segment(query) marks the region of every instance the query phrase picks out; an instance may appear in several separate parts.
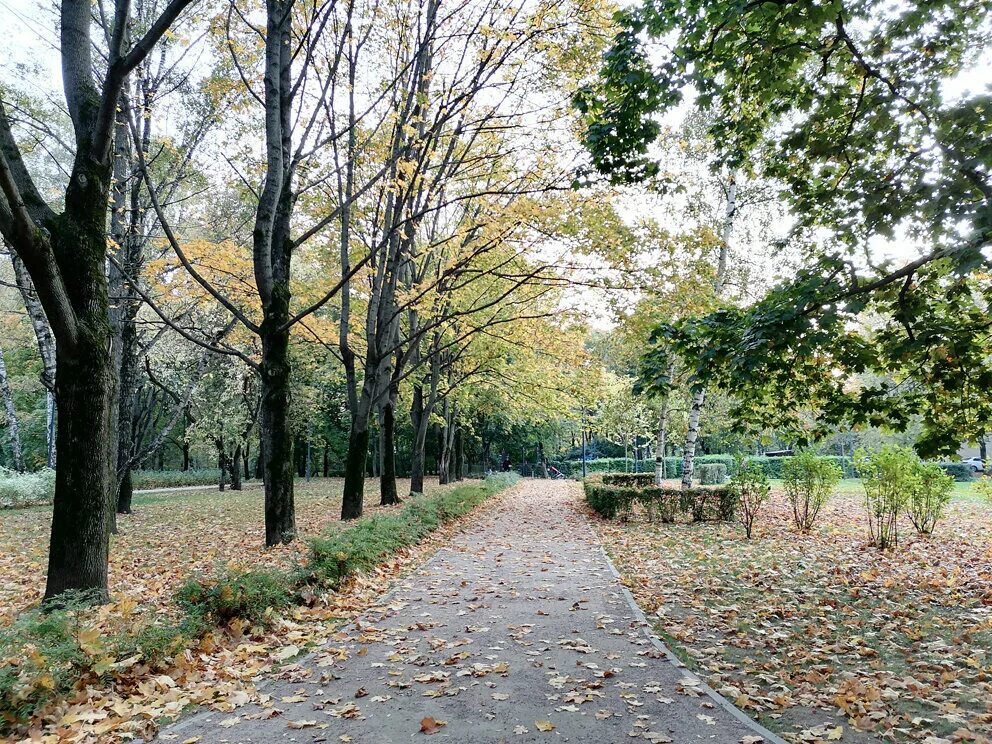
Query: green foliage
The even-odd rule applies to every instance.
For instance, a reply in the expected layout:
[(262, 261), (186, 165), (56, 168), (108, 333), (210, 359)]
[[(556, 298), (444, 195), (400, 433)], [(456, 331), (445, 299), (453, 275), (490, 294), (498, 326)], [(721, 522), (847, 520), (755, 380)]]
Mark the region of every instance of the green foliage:
[(222, 626), (235, 619), (242, 620), (254, 626), (268, 627), (278, 612), (289, 606), (293, 600), (293, 581), (291, 576), (285, 573), (269, 570), (245, 571), (227, 570), (214, 577), (191, 577), (180, 587), (175, 596), (176, 603), (192, 620), (201, 622), (203, 627)]
[(751, 539), (755, 520), (759, 511), (768, 498), (770, 491), (770, 484), (763, 468), (751, 460), (738, 457), (735, 470), (729, 485), (730, 491), (737, 503), (739, 520), (745, 529), (747, 539)]
[(719, 485), (724, 483), (727, 479), (728, 468), (724, 463), (705, 463), (699, 465), (697, 469), (700, 485)]
[(917, 483), (910, 496), (908, 507), (909, 516), (918, 533), (922, 535), (931, 535), (938, 521), (942, 518), (951, 497), (955, 479), (939, 465), (918, 463), (917, 468)]
[[(619, 29), (597, 80), (581, 89), (575, 100), (585, 124), (584, 140), (596, 169), (614, 182), (642, 181), (660, 173), (651, 148), (659, 134), (661, 115), (677, 107), (690, 89), (707, 119), (709, 138), (718, 151), (713, 165), (777, 181), (797, 223), (788, 238), (807, 259), (803, 268), (748, 308), (727, 308), (657, 331), (644, 363), (646, 390), (664, 386), (670, 349), (697, 364), (696, 378), (731, 394), (737, 402), (731, 414), (742, 427), (790, 430), (800, 444), (824, 436), (837, 424), (907, 426), (918, 415), (924, 423), (916, 449), (928, 456), (956, 451), (961, 439), (979, 436), (992, 426), (992, 367), (987, 363), (992, 331), (987, 317), (992, 285), (986, 248), (992, 235), (989, 174), (992, 169), (992, 106), (986, 89), (948, 97), (944, 87), (992, 45), (986, 2), (914, 3), (895, 11), (883, 0), (854, 3), (740, 3), (729, 0), (647, 0), (618, 14)], [(872, 259), (866, 272), (853, 257), (871, 253), (873, 241), (912, 233), (925, 255), (901, 266)], [(871, 333), (854, 330), (866, 312), (873, 316)]]
[(166, 470), (160, 471), (146, 470), (132, 472), (132, 487), (137, 490), (150, 489), (177, 488), (190, 486), (209, 485), (216, 485), (219, 481), (220, 473), (219, 469), (192, 469), (187, 471), (177, 470), (172, 471)]
[(61, 609), (44, 612), (40, 609), (34, 609), (21, 613), (11, 624), (0, 629), (0, 731), (29, 719), (50, 701), (69, 694), (77, 681), (92, 670), (95, 659), (93, 654), (84, 651), (86, 618), (91, 609), (85, 595), (65, 596)]
[(963, 463), (955, 462), (941, 462), (936, 465), (950, 476), (953, 481), (962, 482), (972, 482), (975, 478), (975, 474), (969, 466)]
[(598, 513), (605, 518), (627, 520), (632, 513), (635, 504), (642, 504), (651, 520), (656, 516), (663, 522), (674, 522), (681, 515), (688, 517), (693, 521), (733, 520), (735, 511), (734, 497), (728, 487), (709, 487), (684, 490), (678, 487), (661, 486), (613, 485), (606, 484), (600, 477), (586, 478), (583, 485), (587, 502)]
[(35, 505), (52, 503), (54, 495), (55, 479), (55, 471), (47, 468), (33, 472), (21, 473), (4, 468), (0, 468), (0, 509), (11, 508), (18, 508)]
[(630, 486), (647, 486), (652, 484), (654, 480), (654, 473), (607, 473), (602, 476), (602, 482), (607, 485)]
[(842, 471), (836, 464), (808, 450), (790, 458), (783, 466), (783, 478), (786, 491), (792, 509), (795, 526), (801, 532), (810, 532), (820, 511), (829, 498), (842, 476)]
[(855, 455), (855, 460), (865, 493), (865, 502), (868, 513), (869, 528), (872, 543), (882, 550), (896, 546), (898, 542), (898, 516), (906, 506), (919, 483), (919, 460), (911, 449), (894, 445), (885, 445), (881, 449), (871, 453), (859, 449)]
[(992, 477), (986, 475), (986, 476), (981, 477), (976, 485), (977, 492), (987, 500), (992, 505)]

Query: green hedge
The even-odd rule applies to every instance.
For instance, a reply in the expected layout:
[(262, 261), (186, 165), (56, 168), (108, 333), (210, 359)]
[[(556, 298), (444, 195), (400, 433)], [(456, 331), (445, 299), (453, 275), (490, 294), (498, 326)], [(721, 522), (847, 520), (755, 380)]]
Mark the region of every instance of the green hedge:
[[(634, 460), (630, 458), (603, 458), (586, 462), (587, 474), (619, 472), (623, 473), (642, 472), (654, 472), (655, 460)], [(769, 478), (782, 478), (782, 466), (790, 457), (749, 456), (745, 459), (760, 466)], [(696, 455), (694, 461), (697, 474), (699, 466), (711, 464), (722, 464), (726, 466), (728, 475), (732, 475), (736, 472), (735, 457), (729, 454)], [(673, 479), (680, 478), (682, 474), (682, 458), (678, 456), (664, 457), (665, 479)], [(841, 468), (845, 478), (853, 478), (857, 477), (851, 457), (827, 456), (826, 458), (836, 463)], [(567, 475), (578, 476), (582, 473), (581, 459), (562, 463), (553, 463)]]
[(607, 485), (628, 486), (638, 486), (640, 487), (652, 485), (654, 480), (654, 473), (609, 473), (602, 476), (603, 483)]
[(135, 490), (174, 488), (218, 484), (220, 476), (220, 469), (193, 469), (185, 471), (162, 471), (144, 470), (132, 472), (132, 485)]
[(699, 465), (697, 472), (700, 485), (720, 485), (727, 481), (728, 467), (722, 463), (705, 463)]
[(642, 504), (652, 521), (656, 516), (663, 522), (675, 522), (680, 515), (699, 521), (733, 520), (736, 509), (736, 500), (728, 486), (701, 487), (684, 490), (677, 487), (648, 485), (640, 487), (636, 485), (612, 485), (605, 482), (603, 478), (591, 477), (583, 482), (586, 500), (594, 510), (607, 519), (628, 519), (635, 505)]
[(971, 467), (963, 463), (957, 462), (942, 462), (936, 464), (957, 482), (970, 482), (975, 480), (975, 474)]

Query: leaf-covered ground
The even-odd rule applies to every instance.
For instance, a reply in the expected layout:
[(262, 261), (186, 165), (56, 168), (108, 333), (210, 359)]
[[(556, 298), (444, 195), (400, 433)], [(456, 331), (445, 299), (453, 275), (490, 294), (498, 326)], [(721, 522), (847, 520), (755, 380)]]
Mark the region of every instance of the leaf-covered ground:
[[(334, 629), (372, 604), (396, 576), (412, 568), (438, 548), (454, 528), (442, 528), (418, 546), (401, 552), (376, 570), (349, 580), (340, 592), (325, 595), (309, 607), (294, 607), (270, 629), (236, 627), (230, 635), (207, 635), (197, 648), (188, 649), (173, 658), (166, 669), (148, 669), (142, 659), (115, 659), (102, 680), (90, 680), (73, 698), (48, 709), (29, 734), (29, 741), (116, 741), (149, 736), (165, 720), (193, 704), (206, 704), (219, 711), (230, 710), (255, 695), (252, 679), (311, 645), (325, 639)], [(339, 526), (342, 480), (330, 479), (298, 484), (296, 494), (298, 540), (287, 546), (262, 550), (262, 491), (256, 487), (239, 492), (189, 491), (135, 495), (134, 514), (120, 518), (118, 535), (112, 540), (110, 574), (112, 603), (84, 613), (79, 622), (80, 636), (95, 656), (106, 653), (107, 639), (178, 612), (171, 599), (176, 588), (192, 573), (211, 573), (223, 566), (245, 567), (289, 566), (301, 560), (307, 549), (306, 538)], [(51, 507), (0, 511), (0, 623), (6, 624), (18, 612), (38, 602), (43, 592)], [(378, 485), (370, 480), (366, 487), (366, 514), (378, 511)], [(437, 492), (437, 483), (428, 484), (428, 492)]]
[(741, 527), (727, 524), (651, 525), (639, 519), (624, 525), (595, 520), (601, 537), (640, 604), (672, 647), (736, 704), (793, 741), (869, 741), (877, 739), (989, 742), (992, 732), (992, 507), (960, 490), (932, 538), (917, 538), (908, 522), (900, 524), (901, 546), (885, 555), (868, 546), (865, 510), (854, 488), (843, 488), (825, 509), (812, 535), (794, 533), (785, 497), (777, 492), (759, 516), (754, 540), (746, 541)]

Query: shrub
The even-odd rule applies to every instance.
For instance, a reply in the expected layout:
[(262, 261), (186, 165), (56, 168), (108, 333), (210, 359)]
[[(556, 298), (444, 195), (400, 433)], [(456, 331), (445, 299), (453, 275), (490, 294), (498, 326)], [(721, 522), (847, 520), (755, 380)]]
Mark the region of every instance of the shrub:
[(809, 451), (806, 451), (792, 457), (784, 464), (782, 469), (786, 492), (791, 506), (795, 525), (800, 532), (810, 532), (820, 511), (829, 498), (841, 477), (842, 471), (836, 464)]
[(988, 476), (982, 476), (976, 485), (976, 489), (978, 493), (992, 504), (992, 477)]
[(88, 654), (81, 645), (87, 638), (87, 616), (92, 611), (85, 595), (77, 594), (62, 597), (62, 608), (44, 612), (38, 608), (23, 612), (8, 626), (0, 628), (0, 731), (27, 721), (49, 702), (70, 693), (76, 681), (90, 671), (99, 640), (94, 640)]
[(630, 486), (648, 486), (653, 484), (654, 478), (654, 473), (612, 473), (603, 475), (602, 482), (607, 485)]
[(632, 512), (635, 504), (640, 503), (647, 511), (649, 519), (653, 520), (656, 514), (662, 522), (674, 522), (679, 514), (691, 515), (692, 521), (733, 520), (735, 511), (733, 497), (728, 487), (716, 487), (694, 488), (684, 491), (677, 487), (657, 486), (652, 485), (643, 487), (610, 485), (603, 482), (602, 477), (587, 478), (583, 485), (587, 501), (594, 510), (605, 518), (626, 520)]
[(767, 499), (770, 491), (770, 486), (767, 475), (759, 465), (741, 458), (738, 462), (730, 483), (730, 489), (739, 509), (739, 519), (745, 530), (747, 539), (751, 539), (754, 523), (758, 512)]
[(176, 603), (194, 621), (202, 621), (205, 626), (225, 625), (236, 618), (245, 621), (253, 625), (268, 626), (274, 618), (274, 614), (290, 605), (293, 598), (292, 579), (287, 573), (267, 570), (245, 571), (228, 570), (215, 577), (190, 578), (180, 587), (175, 596)]
[(975, 479), (975, 475), (970, 466), (960, 462), (941, 462), (936, 465), (948, 475), (952, 477), (953, 481), (962, 482), (970, 482)]
[(955, 479), (939, 465), (920, 463), (917, 467), (917, 480), (909, 500), (909, 516), (918, 533), (922, 535), (931, 535), (938, 521), (943, 517), (947, 505), (950, 500)]
[(0, 509), (9, 508), (17, 508), (52, 503), (54, 497), (55, 479), (55, 471), (47, 468), (35, 472), (21, 473), (0, 467)]
[(699, 481), (701, 485), (716, 485), (723, 484), (727, 478), (728, 469), (726, 465), (722, 463), (704, 463), (699, 465), (698, 469)]
[(175, 488), (204, 485), (216, 485), (219, 481), (220, 473), (219, 469), (207, 469), (161, 471), (145, 470), (132, 472), (132, 485), (135, 490)]
[(865, 501), (868, 513), (869, 528), (872, 543), (883, 551), (898, 544), (898, 517), (917, 487), (919, 476), (919, 460), (909, 448), (893, 445), (885, 445), (880, 450), (870, 453), (860, 449), (854, 456), (865, 493)]

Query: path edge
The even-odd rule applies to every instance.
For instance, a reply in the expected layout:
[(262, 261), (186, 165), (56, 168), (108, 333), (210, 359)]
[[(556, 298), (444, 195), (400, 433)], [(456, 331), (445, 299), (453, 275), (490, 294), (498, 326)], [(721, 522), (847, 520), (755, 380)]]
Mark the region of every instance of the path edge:
[(683, 672), (685, 676), (699, 681), (700, 686), (709, 698), (726, 712), (760, 736), (769, 744), (789, 744), (788, 742), (756, 721), (711, 687), (705, 679), (687, 667), (655, 633), (651, 631), (652, 626), (630, 591), (623, 583), (622, 576), (603, 546), (599, 544), (600, 551), (611, 573), (615, 577), (623, 595), (644, 635), (656, 649), (663, 653), (668, 662)]

